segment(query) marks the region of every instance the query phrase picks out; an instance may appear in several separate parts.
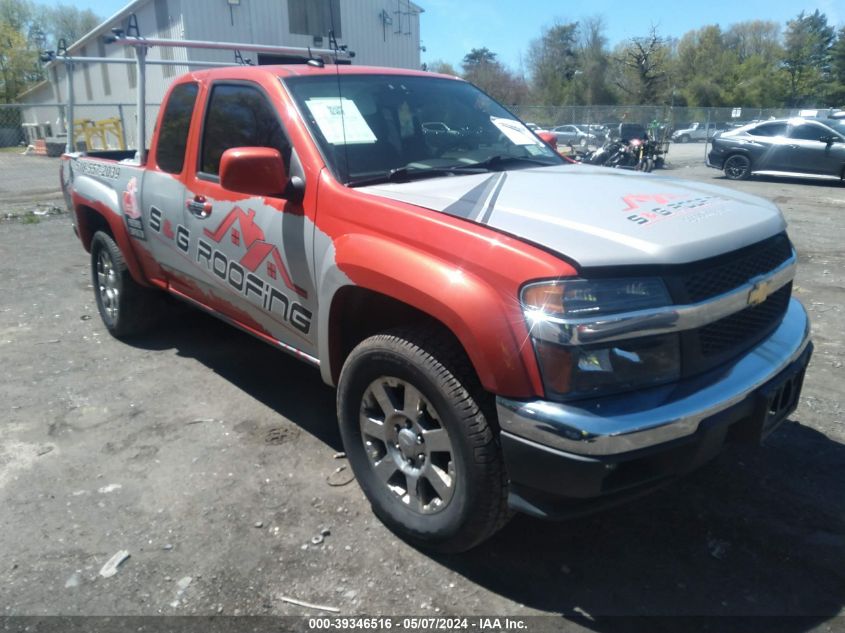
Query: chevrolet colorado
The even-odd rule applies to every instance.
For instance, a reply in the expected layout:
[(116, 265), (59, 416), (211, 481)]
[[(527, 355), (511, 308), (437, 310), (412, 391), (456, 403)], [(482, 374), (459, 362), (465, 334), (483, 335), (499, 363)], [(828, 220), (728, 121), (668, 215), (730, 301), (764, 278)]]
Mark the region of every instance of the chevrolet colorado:
[(797, 260), (780, 211), (767, 200), (710, 185), (567, 163), (513, 115), (475, 87), (457, 78), (413, 71), (349, 66), (300, 65), (224, 68), (191, 72), (175, 80), (165, 99), (148, 152), (69, 153), (63, 157), (61, 176), (75, 231), (89, 255), (96, 300), (105, 328), (118, 338), (135, 336), (162, 319), (162, 295), (172, 294), (319, 368), (324, 382), (337, 387), (337, 417), (349, 462), (374, 511), (389, 527), (413, 543), (448, 551), (467, 550), (495, 532), (515, 510), (541, 517), (563, 517), (635, 496), (707, 461), (731, 440), (760, 441), (796, 407), (811, 349), (807, 314), (790, 292)]

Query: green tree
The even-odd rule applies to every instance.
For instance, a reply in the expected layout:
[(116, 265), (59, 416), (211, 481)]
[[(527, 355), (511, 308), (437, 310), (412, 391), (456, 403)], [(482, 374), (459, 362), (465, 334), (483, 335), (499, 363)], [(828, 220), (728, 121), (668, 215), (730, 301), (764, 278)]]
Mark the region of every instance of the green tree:
[(491, 51), (486, 47), (481, 48), (474, 48), (464, 56), (462, 65), (465, 72), (480, 65), (498, 63), (496, 58), (497, 54)]
[[(43, 70), (38, 60), (41, 44), (46, 43), (46, 47), (55, 49), (59, 40), (64, 39), (69, 46), (97, 26), (101, 20), (90, 10), (82, 10), (74, 6), (61, 4), (50, 6), (37, 4), (27, 0), (0, 0), (0, 99), (7, 102), (12, 101), (32, 84), (43, 79)], [(39, 33), (46, 37), (46, 42), (37, 42)]]
[(455, 68), (449, 63), (438, 59), (426, 64), (426, 70), (435, 73), (457, 76), (459, 74)]
[(783, 62), (788, 78), (789, 102), (790, 106), (811, 105), (823, 105), (819, 101), (823, 100), (829, 87), (831, 72), (831, 47), (835, 38), (834, 29), (828, 23), (825, 14), (817, 10), (812, 14), (806, 14), (802, 11), (797, 17), (787, 23)]
[(94, 12), (89, 9), (82, 10), (74, 6), (61, 3), (51, 6), (39, 6), (35, 12), (36, 19), (46, 35), (48, 43), (51, 47), (56, 47), (61, 39), (69, 46), (99, 25), (102, 21)]
[(836, 41), (831, 48), (832, 73), (834, 81), (831, 91), (831, 105), (845, 108), (845, 26), (840, 28)]
[(682, 86), (681, 90), (688, 104), (692, 106), (717, 107), (728, 105), (726, 98), (726, 86), (733, 81), (732, 72), (738, 64), (736, 52), (727, 47), (721, 28), (717, 25), (710, 25), (686, 33), (678, 42), (674, 66), (674, 77), (676, 84)]
[(607, 105), (615, 103), (616, 99), (614, 92), (609, 82), (608, 73), (610, 59), (610, 54), (607, 46), (608, 42), (604, 34), (605, 28), (604, 20), (599, 15), (581, 21), (579, 25), (579, 34), (578, 57), (580, 70), (575, 76), (576, 90), (580, 98), (579, 104), (588, 105)]
[(780, 39), (780, 24), (770, 21), (755, 20), (734, 24), (724, 34), (725, 45), (733, 51), (737, 64), (730, 70), (731, 82), (725, 86), (725, 98), (728, 104), (763, 108), (782, 107), (787, 97), (787, 76), (781, 62), (784, 56), (784, 52)]
[(516, 75), (499, 62), (495, 53), (485, 47), (472, 49), (462, 60), (463, 78), (477, 86), (502, 103), (509, 105), (517, 105), (525, 102), (528, 91), (528, 87), (523, 78)]
[(0, 102), (13, 102), (38, 75), (39, 68), (36, 50), (26, 36), (32, 24), (32, 6), (24, 0), (0, 0)]
[(534, 96), (539, 103), (551, 105), (566, 105), (580, 103), (577, 87), (573, 80), (584, 71), (579, 67), (578, 50), (578, 22), (572, 22), (544, 28), (540, 37), (532, 42), (529, 48), (528, 59)]

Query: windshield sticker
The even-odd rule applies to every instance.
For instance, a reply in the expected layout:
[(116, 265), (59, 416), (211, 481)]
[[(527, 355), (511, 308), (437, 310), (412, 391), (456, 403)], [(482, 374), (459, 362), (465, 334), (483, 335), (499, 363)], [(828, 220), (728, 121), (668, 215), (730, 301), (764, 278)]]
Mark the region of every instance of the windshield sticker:
[(377, 139), (374, 133), (353, 101), (349, 99), (329, 97), (308, 99), (305, 103), (314, 118), (318, 127), (328, 142), (337, 145), (361, 143), (375, 143)]
[(516, 120), (491, 116), (490, 120), (510, 141), (517, 145), (541, 145), (540, 140), (524, 125), (520, 122)]

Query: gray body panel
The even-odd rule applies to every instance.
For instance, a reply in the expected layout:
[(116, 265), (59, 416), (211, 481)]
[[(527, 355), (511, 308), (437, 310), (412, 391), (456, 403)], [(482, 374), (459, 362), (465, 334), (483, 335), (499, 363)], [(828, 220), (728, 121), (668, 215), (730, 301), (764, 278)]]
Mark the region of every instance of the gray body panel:
[(582, 267), (591, 267), (687, 263), (711, 257), (749, 245), (783, 231), (787, 225), (776, 205), (764, 199), (719, 187), (672, 178), (580, 165), (564, 165), (464, 176), (436, 178), (407, 183), (361, 187), (359, 191), (400, 201), (474, 221), (559, 253)]

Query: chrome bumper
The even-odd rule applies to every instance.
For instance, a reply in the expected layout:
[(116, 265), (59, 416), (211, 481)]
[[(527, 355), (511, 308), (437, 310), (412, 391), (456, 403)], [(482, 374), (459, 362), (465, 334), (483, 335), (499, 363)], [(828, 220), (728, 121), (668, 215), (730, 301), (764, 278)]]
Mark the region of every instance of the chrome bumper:
[(566, 404), (546, 401), (522, 401), (497, 397), (497, 411), (502, 432), (570, 453), (597, 456), (619, 454), (664, 443), (695, 433), (701, 421), (722, 411), (743, 400), (799, 358), (809, 343), (810, 324), (805, 310), (798, 300), (792, 298), (782, 323), (770, 336), (734, 364), (682, 382), (642, 391)]

